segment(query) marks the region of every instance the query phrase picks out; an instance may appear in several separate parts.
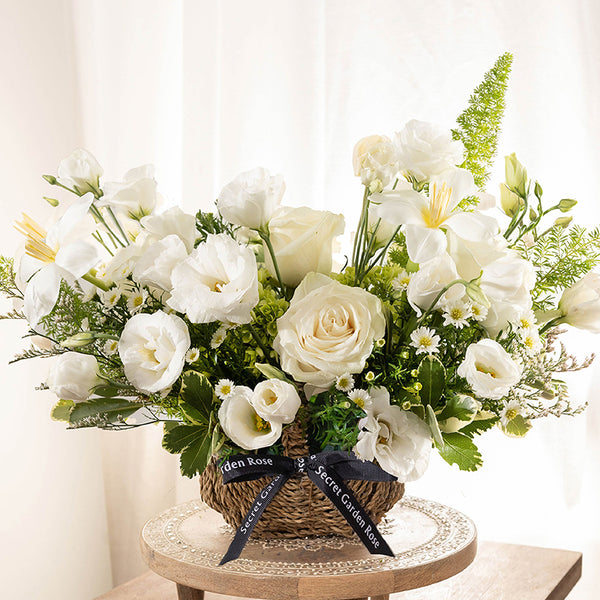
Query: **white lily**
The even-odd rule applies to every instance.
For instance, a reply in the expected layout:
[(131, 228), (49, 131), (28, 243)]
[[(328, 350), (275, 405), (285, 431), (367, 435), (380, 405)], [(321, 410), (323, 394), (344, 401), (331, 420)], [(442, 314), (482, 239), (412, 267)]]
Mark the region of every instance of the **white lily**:
[(81, 238), (93, 228), (93, 220), (88, 211), (94, 199), (93, 194), (89, 193), (82, 197), (64, 213), (60, 220), (47, 231), (27, 215), (23, 214), (23, 220), (15, 225), (18, 231), (26, 237), (25, 252), (20, 264), (20, 277), (27, 285), (24, 296), (24, 312), (31, 327), (35, 328), (41, 318), (50, 313), (54, 307), (58, 298), (61, 279), (71, 282), (83, 276), (96, 265), (99, 259), (98, 248)]
[(476, 212), (468, 212), (457, 210), (458, 203), (465, 197), (477, 194), (472, 175), (468, 170), (456, 168), (446, 170), (440, 175), (431, 179), (429, 186), (429, 194), (419, 193), (411, 189), (402, 189), (371, 195), (372, 205), (371, 214), (385, 221), (398, 225), (404, 225), (407, 249), (410, 259), (416, 263), (422, 263), (432, 259), (446, 251), (447, 243), (444, 229), (449, 229), (462, 239), (475, 242), (485, 240), (497, 233), (497, 223), (495, 219)]

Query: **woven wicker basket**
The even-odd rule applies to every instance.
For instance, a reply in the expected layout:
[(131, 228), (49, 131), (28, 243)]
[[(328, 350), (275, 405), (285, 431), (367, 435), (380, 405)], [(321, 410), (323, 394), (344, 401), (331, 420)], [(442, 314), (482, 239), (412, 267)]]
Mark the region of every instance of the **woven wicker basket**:
[[(327, 498), (307, 477), (291, 477), (268, 506), (254, 529), (252, 536), (259, 538), (291, 538), (320, 535), (338, 535), (350, 538), (354, 533), (344, 518)], [(257, 495), (268, 482), (269, 477), (247, 482), (223, 484), (221, 474), (214, 458), (200, 477), (200, 494), (205, 503), (221, 514), (227, 523), (236, 528), (240, 525)], [(396, 482), (346, 481), (347, 485), (376, 524), (404, 494), (404, 484)], [(309, 455), (305, 434), (298, 423), (283, 430), (282, 441), (286, 455), (293, 458)]]

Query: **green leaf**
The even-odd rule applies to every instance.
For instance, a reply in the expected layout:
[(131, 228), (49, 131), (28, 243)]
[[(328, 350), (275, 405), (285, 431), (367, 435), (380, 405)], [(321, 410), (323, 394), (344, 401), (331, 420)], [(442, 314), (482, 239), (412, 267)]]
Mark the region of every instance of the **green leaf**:
[(441, 431), (440, 431), (438, 422), (435, 413), (430, 405), (427, 405), (426, 410), (426, 421), (429, 426), (431, 432), (435, 443), (438, 447), (444, 444)]
[(93, 393), (98, 396), (109, 398), (115, 397), (119, 395), (119, 389), (113, 386), (107, 385), (102, 385), (102, 384), (93, 388)]
[(498, 418), (495, 417), (490, 419), (475, 420), (467, 425), (461, 428), (461, 433), (467, 435), (468, 437), (472, 437), (492, 428), (498, 422)]
[(196, 418), (191, 420), (198, 420), (207, 425), (210, 419), (210, 414), (213, 407), (214, 394), (213, 389), (208, 380), (205, 376), (192, 370), (188, 370), (182, 374), (182, 385), (180, 393), (180, 397), (184, 402), (195, 410), (194, 414)]
[(55, 405), (52, 409), (51, 414), (51, 418), (56, 421), (63, 421), (69, 423), (71, 411), (75, 404), (74, 400), (66, 400), (60, 399)]
[(197, 473), (202, 473), (206, 467), (211, 457), (212, 441), (212, 436), (209, 432), (208, 427), (201, 425), (179, 425), (169, 430), (163, 437), (162, 446), (171, 453), (181, 453), (180, 464), (181, 473), (186, 476), (191, 478)]
[(502, 431), (507, 435), (511, 437), (524, 437), (528, 431), (532, 428), (531, 422), (523, 417), (522, 415), (518, 414), (513, 419), (509, 420), (506, 426), (501, 426)]
[(437, 416), (438, 420), (441, 421), (451, 418), (455, 418), (461, 421), (470, 421), (479, 408), (478, 404), (472, 397), (462, 394), (457, 394), (449, 397), (445, 406), (441, 412)]
[(76, 424), (85, 419), (90, 418), (94, 419), (99, 418), (103, 419), (109, 422), (114, 422), (120, 417), (125, 419), (144, 406), (142, 403), (132, 402), (119, 398), (94, 398), (84, 402), (78, 403), (71, 410), (69, 423)]
[(277, 379), (289, 382), (291, 381), (289, 379), (284, 372), (277, 368), (269, 364), (265, 363), (255, 363), (255, 368), (263, 374), (268, 379)]
[(422, 387), (419, 394), (423, 404), (430, 405), (435, 408), (442, 395), (445, 386), (446, 376), (446, 371), (440, 360), (436, 357), (429, 355), (422, 359), (418, 369), (417, 379)]
[(442, 434), (443, 440), (443, 445), (438, 446), (438, 450), (443, 459), (450, 464), (457, 464), (460, 470), (469, 471), (476, 471), (483, 463), (481, 456), (477, 448), (471, 439), (461, 433), (456, 432), (454, 433), (446, 433)]

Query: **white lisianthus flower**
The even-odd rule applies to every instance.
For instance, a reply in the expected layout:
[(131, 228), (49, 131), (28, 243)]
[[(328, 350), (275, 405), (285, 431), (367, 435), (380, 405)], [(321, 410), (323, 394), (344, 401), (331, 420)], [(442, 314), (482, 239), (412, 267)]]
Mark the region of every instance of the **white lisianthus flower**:
[[(421, 265), (418, 272), (412, 275), (407, 287), (407, 299), (419, 316), (425, 311), (429, 309), (442, 289), (452, 282), (460, 278), (453, 261), (446, 253)], [(457, 284), (447, 290), (436, 306), (440, 306), (440, 301), (458, 298), (464, 295), (464, 286)]]
[(354, 148), (352, 161), (355, 175), (361, 178), (361, 182), (368, 187), (374, 187), (373, 191), (379, 191), (389, 184), (398, 171), (397, 152), (396, 148), (392, 142), (387, 136), (377, 135), (372, 135), (363, 138), (357, 142)]
[(75, 150), (67, 157), (60, 162), (57, 173), (59, 182), (67, 187), (72, 187), (81, 194), (95, 191), (99, 189), (99, 179), (103, 174), (103, 170), (99, 163), (91, 153), (84, 149), (79, 148)]
[(564, 291), (559, 302), (558, 307), (563, 316), (562, 321), (578, 328), (588, 330), (595, 333), (600, 333), (600, 274), (589, 272), (572, 286)]
[(154, 177), (154, 167), (150, 165), (144, 165), (128, 171), (124, 176), (122, 182), (106, 182), (103, 187), (104, 195), (97, 204), (101, 206), (108, 206), (131, 219), (138, 220), (147, 215), (151, 215), (157, 204), (158, 198), (157, 189), (157, 183)]
[(282, 430), (282, 423), (268, 422), (258, 415), (251, 403), (252, 390), (245, 386), (237, 386), (225, 397), (219, 409), (218, 414), (219, 421), (224, 432), (235, 444), (248, 451), (270, 446), (280, 438)]
[(251, 248), (239, 244), (226, 234), (209, 234), (205, 242), (198, 245), (189, 257), (174, 268), (171, 277), (172, 285), (171, 296), (167, 303), (171, 308), (186, 314), (192, 323), (206, 323), (218, 321), (228, 324), (242, 324), (251, 322), (251, 312), (258, 301), (258, 279), (255, 255)]
[(292, 376), (295, 381), (306, 382), (326, 389), (341, 375), (349, 373), (360, 373), (372, 351), (375, 341), (385, 336), (385, 319), (381, 302), (377, 297), (361, 288), (346, 286), (321, 274), (310, 273), (296, 290), (286, 313), (276, 321), (278, 332), (272, 346), (280, 356), (281, 368)]
[(410, 336), (411, 341), (410, 345), (416, 348), (417, 350), (416, 354), (426, 353), (430, 355), (439, 351), (440, 336), (435, 333), (435, 330), (425, 327), (419, 327), (412, 332)]
[(358, 427), (360, 431), (354, 453), (363, 460), (377, 460), (382, 469), (398, 478), (400, 482), (414, 481), (423, 475), (427, 468), (432, 444), (429, 427), (412, 412), (402, 410), (398, 405), (391, 405), (388, 391), (384, 388), (371, 388), (371, 406), (366, 410), (367, 416), (359, 421)]
[(184, 243), (178, 235), (171, 234), (149, 245), (137, 261), (133, 270), (132, 277), (138, 284), (154, 286), (166, 291), (171, 290), (172, 286), (171, 276), (176, 266), (188, 257), (188, 252)]
[(453, 140), (451, 131), (442, 129), (431, 123), (415, 120), (410, 120), (400, 132), (396, 133), (394, 141), (397, 146), (399, 169), (407, 178), (413, 178), (420, 182), (428, 181), (432, 177), (463, 162), (464, 148), (462, 142)]
[[(342, 234), (344, 230), (344, 216), (325, 211), (317, 211), (307, 207), (293, 208), (281, 206), (276, 210), (269, 224), (270, 239), (274, 250), (281, 275), (284, 284), (296, 287), (309, 272), (329, 274), (332, 268), (333, 242), (335, 237)], [(277, 276), (268, 249), (264, 246), (265, 262), (271, 275)]]
[(285, 184), (281, 175), (272, 175), (265, 168), (257, 168), (241, 173), (222, 189), (217, 200), (217, 208), (222, 217), (233, 224), (259, 230), (269, 222), (285, 191)]
[(96, 358), (90, 355), (76, 352), (66, 352), (58, 357), (52, 366), (46, 381), (46, 384), (59, 399), (81, 402), (87, 400), (92, 393), (92, 389), (102, 381), (98, 375), (98, 366)]
[(258, 383), (255, 388), (250, 401), (252, 405), (260, 417), (271, 423), (275, 423), (287, 424), (293, 421), (301, 404), (301, 401), (295, 386), (287, 382), (277, 379), (271, 379)]
[(89, 193), (77, 200), (47, 232), (43, 227), (25, 214), (21, 222), (16, 223), (16, 227), (26, 238), (25, 250), (26, 254), (22, 257), (19, 268), (19, 275), (22, 282), (26, 282), (23, 310), (31, 328), (35, 329), (40, 319), (50, 313), (54, 307), (58, 298), (61, 280), (64, 279), (71, 284), (89, 272), (99, 261), (99, 253), (97, 247), (85, 239), (95, 228), (93, 220), (88, 211), (94, 200), (93, 194)]
[(141, 258), (143, 256), (145, 249), (142, 245), (136, 243), (132, 243), (116, 251), (113, 257), (103, 267), (102, 271), (97, 273), (104, 282), (113, 282), (118, 283), (130, 276)]
[(177, 379), (183, 370), (186, 354), (191, 345), (189, 333), (185, 322), (176, 315), (169, 315), (161, 310), (151, 314), (137, 314), (127, 321), (119, 341), (119, 355), (123, 364), (126, 377), (136, 388), (146, 393), (155, 393), (169, 388)]
[(195, 216), (184, 212), (178, 207), (172, 207), (162, 213), (149, 215), (142, 218), (140, 222), (142, 229), (136, 239), (137, 243), (146, 246), (150, 243), (161, 240), (170, 235), (177, 235), (185, 245), (186, 249), (188, 253), (193, 250), (197, 235)]
[(457, 371), (458, 375), (465, 378), (473, 390), (475, 394), (483, 398), (499, 399), (506, 395), (512, 387), (516, 385), (521, 379), (522, 369), (498, 342), (490, 339), (484, 339), (468, 346), (464, 359)]

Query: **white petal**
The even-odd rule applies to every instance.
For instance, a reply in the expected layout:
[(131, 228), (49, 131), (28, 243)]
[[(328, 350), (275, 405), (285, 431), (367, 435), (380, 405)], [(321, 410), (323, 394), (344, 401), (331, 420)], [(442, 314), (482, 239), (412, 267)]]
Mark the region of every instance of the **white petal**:
[(458, 236), (468, 241), (479, 242), (492, 239), (499, 233), (499, 225), (495, 218), (475, 212), (457, 212), (449, 217), (445, 222), (444, 226), (452, 230)]
[(374, 218), (380, 218), (396, 225), (405, 224), (424, 224), (422, 213), (424, 209), (428, 207), (428, 200), (423, 196), (413, 190), (401, 190), (382, 194), (375, 194), (371, 196), (371, 212)]
[(93, 202), (94, 198), (93, 193), (88, 193), (78, 199), (76, 203), (69, 207), (62, 217), (49, 230), (47, 236), (47, 242), (50, 247), (55, 248), (58, 246), (77, 228), (88, 213), (89, 209)]
[(97, 248), (82, 240), (78, 240), (58, 250), (55, 260), (57, 266), (66, 271), (76, 278), (81, 277), (97, 264), (99, 260), (99, 254)]
[(473, 176), (469, 170), (458, 168), (452, 168), (444, 171), (437, 177), (431, 178), (430, 187), (434, 184), (441, 185), (445, 183), (447, 187), (452, 189), (451, 199), (447, 211), (448, 213), (458, 205), (461, 200), (468, 196), (474, 195), (478, 192), (474, 182)]
[(39, 271), (31, 278), (24, 295), (24, 312), (32, 329), (37, 325), (40, 319), (50, 313), (57, 301), (60, 288), (60, 283), (61, 279), (59, 271), (55, 264), (50, 264)]
[(424, 227), (417, 225), (406, 225), (404, 232), (406, 237), (406, 245), (409, 257), (415, 263), (423, 263), (445, 252), (447, 245), (446, 235), (439, 229)]

